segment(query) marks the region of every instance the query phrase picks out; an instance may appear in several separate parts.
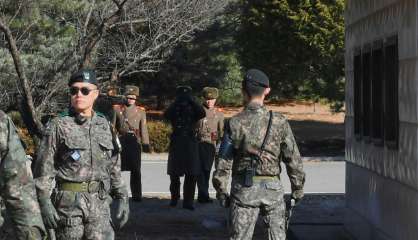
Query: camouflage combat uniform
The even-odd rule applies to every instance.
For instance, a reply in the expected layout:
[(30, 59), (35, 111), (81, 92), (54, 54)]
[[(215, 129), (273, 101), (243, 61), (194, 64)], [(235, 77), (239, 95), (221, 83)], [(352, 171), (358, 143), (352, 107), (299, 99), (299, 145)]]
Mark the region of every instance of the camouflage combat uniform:
[(30, 167), (30, 163), (27, 159), (21, 143), (16, 131), (15, 127), (10, 119), (4, 112), (0, 111), (0, 190), (1, 196), (5, 202), (7, 210), (16, 232), (15, 239), (23, 240), (30, 239), (42, 239), (42, 236), (45, 236), (45, 230), (36, 196), (35, 187)]
[[(121, 179), (120, 158), (113, 141), (110, 125), (103, 115), (96, 113), (90, 118), (85, 118), (83, 122), (79, 122), (77, 118), (67, 113), (50, 121), (39, 150), (35, 173), (35, 178), (39, 201), (50, 197), (50, 192), (53, 188), (51, 199), (59, 216), (58, 227), (56, 231), (57, 239), (114, 239), (114, 231), (111, 225), (110, 206), (112, 199), (127, 199), (127, 191)], [(54, 188), (54, 179), (56, 183)]]
[(230, 239), (252, 239), (255, 224), (260, 211), (267, 226), (270, 240), (276, 239), (285, 240), (286, 236), (285, 229), (285, 205), (283, 197), (284, 191), (280, 178), (280, 161), (284, 162), (291, 184), (293, 198), (300, 199), (303, 195), (303, 188), (305, 176), (300, 155), (290, 127), (284, 116), (279, 113), (273, 113), (271, 130), (265, 146), (265, 150), (261, 156), (262, 162), (255, 163), (256, 175), (253, 179), (253, 187), (244, 187), (244, 173), (250, 162), (250, 155), (257, 153), (260, 149), (266, 133), (270, 114), (263, 105), (255, 103), (250, 103), (245, 107), (244, 111), (231, 118), (225, 129), (225, 138), (231, 138), (234, 151), (231, 157), (218, 158), (216, 169), (213, 175), (213, 184), (218, 194), (228, 194), (227, 189), (228, 180), (232, 170), (231, 197), (231, 207), (230, 211), (232, 227)]
[(204, 202), (209, 200), (209, 194), (208, 190), (209, 186), (210, 171), (211, 171), (216, 152), (216, 146), (220, 140), (223, 135), (224, 121), (224, 114), (215, 108), (209, 108), (204, 104), (203, 106), (206, 113), (206, 117), (198, 121), (198, 125), (197, 134), (199, 142), (199, 155), (202, 166), (202, 172), (197, 182), (198, 190), (198, 201)]

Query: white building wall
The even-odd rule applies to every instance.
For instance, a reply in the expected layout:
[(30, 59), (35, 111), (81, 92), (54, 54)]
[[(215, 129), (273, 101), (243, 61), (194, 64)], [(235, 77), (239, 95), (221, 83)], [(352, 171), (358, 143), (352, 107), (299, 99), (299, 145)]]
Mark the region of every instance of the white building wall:
[[(347, 175), (346, 190), (348, 210), (347, 214), (346, 227), (349, 232), (358, 239), (389, 239), (414, 240), (418, 239), (418, 125), (418, 23), (417, 19), (418, 11), (417, 5), (418, 0), (346, 0), (346, 59), (346, 145)], [(354, 49), (363, 45), (398, 34), (399, 68), (399, 117), (400, 121), (399, 132), (399, 148), (395, 150), (354, 139), (354, 99), (353, 88), (354, 84), (353, 63)]]

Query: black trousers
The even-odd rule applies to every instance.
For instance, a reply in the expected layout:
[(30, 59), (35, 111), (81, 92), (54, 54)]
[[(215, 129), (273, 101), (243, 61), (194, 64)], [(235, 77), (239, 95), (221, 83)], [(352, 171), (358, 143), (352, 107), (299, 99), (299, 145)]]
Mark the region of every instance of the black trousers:
[(132, 198), (137, 199), (142, 199), (142, 192), (141, 169), (141, 147), (137, 140), (136, 136), (132, 134), (127, 134), (121, 137), (122, 150), (121, 154), (122, 162), (122, 171), (130, 171), (131, 174), (130, 179), (130, 186), (132, 194)]
[[(187, 175), (186, 173), (183, 188), (183, 206), (192, 206), (193, 204), (194, 199), (197, 176), (191, 175)], [(172, 175), (170, 175), (170, 185), (171, 199), (174, 200), (179, 200), (180, 198), (180, 176)]]
[(202, 171), (202, 172), (198, 179), (197, 183), (198, 191), (198, 199), (201, 200), (208, 200), (209, 198), (209, 183), (210, 175), (211, 171), (203, 170)]
[(201, 174), (198, 179), (197, 183), (198, 191), (198, 199), (203, 201), (209, 199), (209, 183), (210, 175), (216, 152), (216, 148), (214, 144), (209, 143), (205, 142), (200, 142), (199, 145), (199, 157), (201, 161)]

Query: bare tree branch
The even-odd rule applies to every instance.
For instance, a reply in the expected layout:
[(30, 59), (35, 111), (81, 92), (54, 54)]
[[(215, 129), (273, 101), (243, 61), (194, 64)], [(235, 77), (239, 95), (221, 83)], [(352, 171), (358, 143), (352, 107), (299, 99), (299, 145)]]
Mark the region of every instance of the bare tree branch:
[(28, 113), (23, 113), (22, 111), (22, 116), (28, 114), (31, 122), (29, 125), (33, 125), (33, 129), (28, 130), (32, 130), (34, 135), (41, 137), (42, 132), (43, 130), (43, 126), (35, 111), (32, 95), (27, 77), (26, 76), (24, 70), (16, 44), (15, 40), (8, 26), (4, 23), (2, 19), (0, 19), (0, 29), (5, 35), (7, 41), (9, 45), (9, 51), (12, 56), (14, 64), (18, 77), (20, 83), (19, 84), (24, 93), (23, 94), (26, 106), (29, 111)]

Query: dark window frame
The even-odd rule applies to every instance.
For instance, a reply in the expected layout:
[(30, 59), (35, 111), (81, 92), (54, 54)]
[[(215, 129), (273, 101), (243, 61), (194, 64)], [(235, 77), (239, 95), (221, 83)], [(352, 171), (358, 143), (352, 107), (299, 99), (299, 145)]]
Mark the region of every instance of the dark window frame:
[(373, 43), (371, 57), (371, 122), (371, 138), (375, 145), (382, 146), (384, 142), (384, 110), (385, 100), (384, 96), (385, 72), (384, 66), (385, 62), (384, 48), (384, 44), (383, 40), (378, 40)]
[[(399, 53), (398, 36), (396, 35), (391, 37), (387, 38), (384, 44), (385, 63), (384, 67), (386, 72), (385, 76), (384, 97), (385, 101), (384, 108), (384, 118), (385, 123), (384, 138), (385, 144), (388, 148), (393, 149), (398, 149), (399, 145), (399, 124), (400, 126), (399, 116)], [(388, 66), (395, 64), (395, 68), (393, 69)], [(390, 50), (393, 50), (393, 55), (395, 56), (390, 56)], [(392, 114), (396, 117), (389, 116), (389, 114)], [(393, 82), (391, 82), (391, 77), (393, 77)], [(389, 91), (392, 89), (397, 89), (394, 91)], [(396, 100), (394, 104), (392, 100)], [(392, 110), (390, 107), (391, 105), (393, 108)], [(390, 127), (395, 128), (391, 130)], [(394, 49), (389, 48), (394, 47)]]
[(365, 142), (371, 142), (371, 128), (372, 130), (371, 111), (372, 108), (371, 103), (371, 89), (372, 67), (371, 69), (372, 63), (372, 51), (371, 44), (365, 44), (362, 50), (362, 108), (362, 136)]
[(353, 78), (354, 76), (353, 83), (353, 87), (354, 91), (353, 95), (354, 101), (353, 99), (354, 121), (354, 135), (356, 139), (357, 140), (361, 140), (362, 136), (362, 125), (363, 127), (362, 120), (362, 54), (361, 49), (362, 48), (358, 47), (354, 49), (353, 64)]

